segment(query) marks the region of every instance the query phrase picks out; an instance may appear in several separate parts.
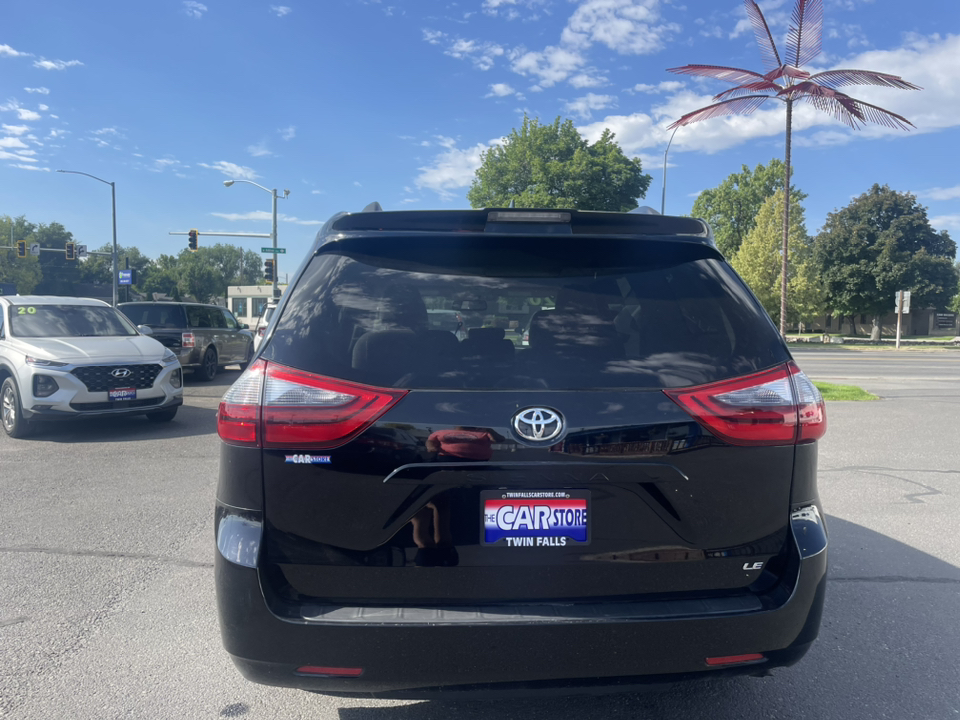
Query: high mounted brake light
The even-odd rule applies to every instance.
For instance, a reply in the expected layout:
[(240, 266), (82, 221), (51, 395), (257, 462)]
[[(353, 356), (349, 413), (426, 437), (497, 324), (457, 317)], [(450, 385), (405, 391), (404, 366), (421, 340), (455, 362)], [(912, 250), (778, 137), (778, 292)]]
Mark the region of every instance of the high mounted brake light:
[(535, 212), (527, 211), (492, 211), (488, 213), (487, 222), (533, 222), (556, 223), (570, 223), (572, 215), (568, 212), (547, 212), (539, 211)]

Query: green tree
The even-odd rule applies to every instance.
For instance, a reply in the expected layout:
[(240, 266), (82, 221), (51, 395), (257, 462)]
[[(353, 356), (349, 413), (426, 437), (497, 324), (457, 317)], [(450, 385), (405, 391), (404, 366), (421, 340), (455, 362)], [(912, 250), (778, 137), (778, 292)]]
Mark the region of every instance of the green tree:
[(642, 172), (640, 159), (626, 157), (608, 128), (593, 145), (580, 136), (571, 119), (561, 121), (560, 116), (552, 124), (541, 124), (538, 119), (525, 116), (520, 130), (514, 128), (503, 144), (489, 149), (481, 155), (482, 161), (467, 196), (472, 207), (506, 207), (513, 201), (516, 207), (563, 208), (616, 211), (627, 211), (637, 207), (637, 199), (644, 196), (652, 178)]
[[(41, 252), (39, 259), (43, 277), (36, 289), (37, 294), (50, 295), (74, 295), (76, 283), (80, 281), (80, 274), (77, 260), (66, 260), (65, 253)], [(73, 236), (61, 223), (54, 222), (47, 224), (38, 224), (27, 242), (38, 242), (42, 248), (64, 250), (67, 242), (74, 242)]]
[[(28, 255), (26, 258), (17, 258), (16, 249), (0, 250), (0, 282), (14, 283), (19, 294), (32, 294), (42, 278), (42, 272), (38, 257)], [(15, 248), (18, 241), (23, 240), (31, 241), (36, 226), (26, 221), (24, 216), (13, 218), (9, 216), (1, 216), (0, 221), (0, 244), (10, 244)]]
[(153, 293), (161, 293), (178, 300), (180, 299), (178, 260), (176, 256), (162, 254), (143, 272), (137, 290), (151, 298)]
[(193, 252), (184, 248), (177, 257), (178, 288), (181, 293), (192, 295), (198, 302), (207, 302), (214, 298), (223, 294), (226, 286), (223, 278), (206, 255), (199, 251)]
[[(752, 170), (743, 164), (741, 172), (729, 175), (719, 186), (703, 191), (694, 202), (692, 214), (708, 221), (713, 229), (718, 249), (728, 257), (733, 257), (753, 227), (760, 208), (778, 190), (783, 190), (786, 169), (782, 160), (772, 159), (768, 165), (759, 164)], [(802, 203), (808, 195), (791, 186), (791, 198)], [(782, 238), (782, 222), (780, 228)]]
[[(781, 188), (761, 204), (753, 225), (731, 262), (733, 266), (751, 288), (775, 322), (779, 323), (781, 309), (780, 307), (782, 232), (784, 193)], [(822, 309), (822, 294), (812, 257), (810, 240), (805, 227), (804, 208), (798, 203), (793, 203), (790, 212), (790, 239), (788, 273), (789, 300), (786, 319), (791, 322), (805, 322), (814, 318)]]
[[(108, 255), (91, 255), (85, 260), (81, 261), (79, 277), (81, 282), (103, 285), (112, 286), (112, 257)], [(127, 267), (138, 270), (138, 284), (133, 286), (136, 290), (141, 291), (143, 280), (153, 262), (150, 258), (145, 255), (135, 246), (126, 247), (118, 245), (118, 270), (122, 270)], [(105, 253), (112, 253), (112, 243), (108, 243), (90, 252)], [(121, 300), (125, 298), (121, 294)]]
[[(782, 60), (766, 20), (756, 0), (744, 0), (746, 12), (751, 21), (766, 73), (737, 68), (697, 64), (674, 68), (668, 71), (693, 76), (715, 78), (731, 83), (733, 87), (715, 96), (714, 103), (685, 114), (667, 129), (672, 129), (711, 118), (736, 114), (749, 115), (770, 99), (784, 102), (786, 112), (784, 180), (785, 199), (781, 257), (784, 264), (788, 263), (789, 220), (792, 135), (793, 102), (804, 102), (839, 119), (854, 130), (868, 122), (905, 130), (914, 126), (900, 115), (852, 97), (836, 88), (854, 85), (870, 85), (902, 89), (922, 89), (895, 75), (860, 69), (833, 69), (812, 74), (801, 68), (811, 62), (822, 52), (823, 0), (796, 0), (787, 35), (786, 54)], [(780, 331), (785, 333), (788, 271), (785, 266), (782, 272)]]
[(873, 315), (872, 339), (880, 339), (881, 317), (893, 310), (895, 292), (903, 290), (911, 291), (911, 305), (918, 308), (946, 304), (958, 289), (958, 272), (953, 263), (957, 247), (946, 231), (936, 232), (930, 225), (925, 208), (917, 203), (915, 196), (875, 184), (868, 192), (856, 198), (843, 209), (829, 214), (826, 223), (815, 241), (815, 254), (829, 307), (836, 312), (849, 315), (860, 313)]

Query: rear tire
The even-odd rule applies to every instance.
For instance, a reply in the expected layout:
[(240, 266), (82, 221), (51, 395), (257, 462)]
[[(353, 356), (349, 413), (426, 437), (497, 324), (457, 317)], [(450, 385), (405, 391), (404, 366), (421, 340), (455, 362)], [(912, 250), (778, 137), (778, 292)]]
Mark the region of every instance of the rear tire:
[(165, 410), (149, 413), (146, 416), (148, 420), (155, 423), (168, 422), (174, 419), (178, 411), (179, 407), (174, 407)]
[(19, 439), (28, 436), (31, 429), (30, 424), (24, 416), (17, 387), (12, 377), (7, 377), (0, 388), (0, 424), (8, 436)]
[(208, 347), (204, 354), (201, 362), (201, 366), (197, 369), (196, 374), (200, 380), (208, 382), (214, 379), (218, 370), (218, 360), (216, 350), (212, 347)]

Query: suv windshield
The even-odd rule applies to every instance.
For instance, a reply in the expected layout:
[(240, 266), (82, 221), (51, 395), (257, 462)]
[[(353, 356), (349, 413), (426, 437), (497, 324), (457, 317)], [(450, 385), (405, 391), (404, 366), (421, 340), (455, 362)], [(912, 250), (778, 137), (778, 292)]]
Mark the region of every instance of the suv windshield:
[(134, 336), (138, 334), (134, 327), (121, 315), (111, 307), (99, 306), (57, 304), (59, 305), (10, 305), (10, 326), (12, 335), (20, 337), (76, 337), (99, 336)]
[[(756, 371), (788, 359), (774, 327), (732, 270), (709, 248), (674, 242), (606, 239), (584, 251), (583, 240), (570, 238), (524, 238), (522, 251), (513, 238), (487, 236), (476, 240), (404, 239), (403, 244), (386, 237), (341, 243), (338, 251), (316, 255), (286, 305), (264, 358), (313, 372), (371, 385), (413, 388), (518, 389), (664, 388), (699, 384)], [(460, 318), (449, 324), (438, 319)]]

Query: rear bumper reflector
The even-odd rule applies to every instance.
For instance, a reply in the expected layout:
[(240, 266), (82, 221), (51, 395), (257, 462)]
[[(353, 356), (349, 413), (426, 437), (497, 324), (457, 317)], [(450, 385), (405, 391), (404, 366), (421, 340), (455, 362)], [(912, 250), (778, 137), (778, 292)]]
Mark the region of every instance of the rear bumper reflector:
[(710, 666), (721, 666), (734, 665), (759, 662), (766, 659), (764, 655), (759, 653), (706, 658), (706, 664)]

